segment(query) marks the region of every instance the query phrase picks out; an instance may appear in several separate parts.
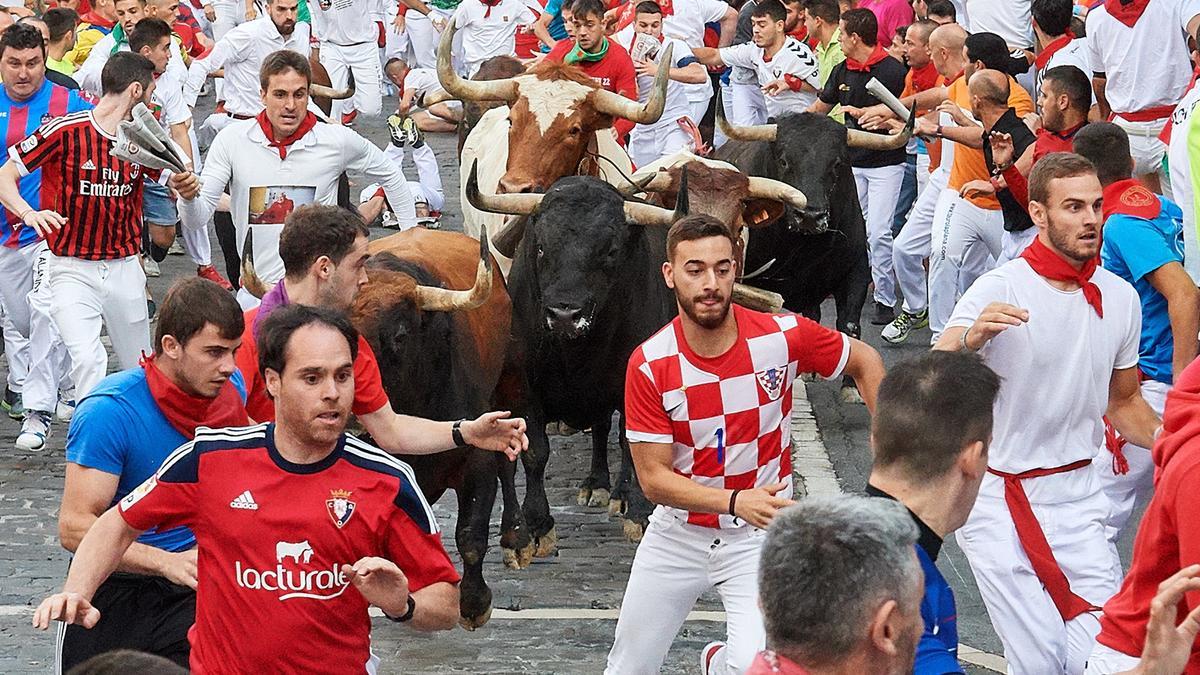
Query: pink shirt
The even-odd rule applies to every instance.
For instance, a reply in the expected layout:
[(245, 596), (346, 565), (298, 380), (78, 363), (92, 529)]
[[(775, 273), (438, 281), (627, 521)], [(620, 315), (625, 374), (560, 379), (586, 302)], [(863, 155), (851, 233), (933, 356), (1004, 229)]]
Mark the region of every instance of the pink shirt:
[(869, 9), (875, 14), (878, 22), (878, 44), (886, 48), (890, 46), (897, 29), (902, 26), (910, 25), (914, 21), (915, 17), (911, 4), (906, 0), (861, 0), (857, 7)]

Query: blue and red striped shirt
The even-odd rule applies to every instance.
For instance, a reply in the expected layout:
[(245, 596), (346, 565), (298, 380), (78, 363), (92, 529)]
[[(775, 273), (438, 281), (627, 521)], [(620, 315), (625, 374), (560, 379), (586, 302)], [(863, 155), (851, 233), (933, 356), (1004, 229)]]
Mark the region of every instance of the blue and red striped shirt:
[[(0, 132), (4, 138), (5, 152), (0, 165), (8, 161), (8, 149), (21, 142), (43, 124), (54, 118), (75, 112), (92, 109), (93, 105), (77, 90), (69, 90), (46, 79), (39, 90), (29, 99), (18, 102), (11, 99), (6, 88), (0, 86)], [(29, 227), (14, 227), (20, 223), (17, 215), (5, 209), (3, 219), (0, 223), (0, 244), (10, 248), (21, 248), (38, 241), (40, 237), (34, 229)], [(19, 185), (21, 197), (36, 209), (41, 209), (43, 188), (42, 173), (39, 168), (21, 179)], [(47, 203), (54, 204), (50, 198)]]

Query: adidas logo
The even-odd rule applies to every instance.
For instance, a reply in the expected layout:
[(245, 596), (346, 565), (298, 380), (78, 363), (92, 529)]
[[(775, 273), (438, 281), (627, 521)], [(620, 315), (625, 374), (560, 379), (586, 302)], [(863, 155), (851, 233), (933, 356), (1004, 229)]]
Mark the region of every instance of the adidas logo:
[(237, 496), (234, 500), (230, 502), (230, 506), (235, 509), (256, 510), (259, 508), (257, 503), (254, 500), (249, 490), (247, 490)]
[(81, 167), (82, 170), (92, 170), (92, 171), (96, 170), (96, 165), (89, 159), (84, 162), (84, 163)]

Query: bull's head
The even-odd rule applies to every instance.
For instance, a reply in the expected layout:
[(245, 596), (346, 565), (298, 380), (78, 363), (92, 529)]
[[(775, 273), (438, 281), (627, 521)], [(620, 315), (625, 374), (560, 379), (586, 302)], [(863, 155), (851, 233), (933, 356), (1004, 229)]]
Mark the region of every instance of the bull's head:
[[(902, 132), (893, 135), (879, 134), (846, 128), (827, 116), (808, 113), (782, 116), (776, 123), (750, 126), (735, 126), (726, 121), (719, 103), (716, 107), (717, 124), (728, 138), (738, 141), (770, 143), (769, 161), (755, 163), (754, 172), (779, 180), (802, 191), (809, 200), (804, 208), (790, 209), (786, 221), (789, 227), (796, 230), (815, 233), (824, 232), (830, 228), (830, 211), (842, 206), (836, 202), (844, 197), (837, 192), (850, 178), (849, 149), (892, 150), (904, 147), (911, 136), (915, 120), (915, 108)], [(741, 149), (731, 144), (721, 154), (728, 159), (735, 156)]]
[[(510, 107), (510, 124), (506, 173), (499, 180), (499, 192), (512, 194), (544, 191), (558, 178), (576, 173), (594, 138), (594, 132), (611, 126), (615, 118), (624, 118), (637, 123), (648, 124), (658, 121), (665, 106), (668, 69), (660, 69), (646, 103), (642, 104), (605, 90), (575, 67), (544, 61), (525, 74), (509, 78), (485, 81), (465, 80), (454, 71), (451, 61), (451, 49), (456, 28), (452, 22), (441, 38), (438, 53), (438, 75), (443, 89), (450, 95), (463, 101), (505, 101)], [(671, 62), (671, 46), (668, 46), (662, 62)]]

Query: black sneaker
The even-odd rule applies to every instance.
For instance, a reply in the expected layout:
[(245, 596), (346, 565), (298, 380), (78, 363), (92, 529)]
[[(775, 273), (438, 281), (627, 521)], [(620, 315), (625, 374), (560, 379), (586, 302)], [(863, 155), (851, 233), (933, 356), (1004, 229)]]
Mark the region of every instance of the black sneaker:
[(387, 124), (391, 141), (394, 146), (402, 148), (405, 144), (407, 139), (407, 134), (403, 127), (404, 123), (408, 118), (397, 114), (393, 114), (387, 118)]
[(895, 318), (895, 312), (894, 308), (879, 302), (874, 302), (875, 307), (871, 322), (874, 325), (880, 326), (890, 324)]
[(0, 402), (0, 406), (12, 419), (21, 420), (24, 418), (25, 410), (23, 406), (22, 394), (18, 392), (14, 392), (6, 386), (3, 398)]

